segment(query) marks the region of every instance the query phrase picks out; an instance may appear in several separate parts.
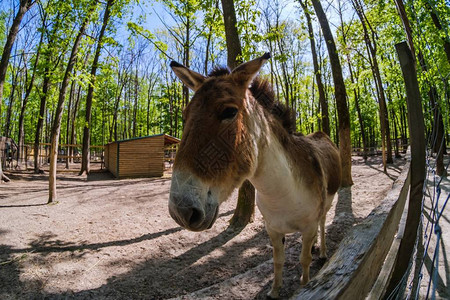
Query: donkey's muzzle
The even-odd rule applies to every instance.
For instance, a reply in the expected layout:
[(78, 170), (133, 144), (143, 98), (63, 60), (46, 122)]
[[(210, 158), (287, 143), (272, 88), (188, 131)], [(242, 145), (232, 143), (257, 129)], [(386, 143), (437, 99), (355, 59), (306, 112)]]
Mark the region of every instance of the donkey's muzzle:
[(217, 217), (218, 206), (211, 210), (200, 207), (186, 199), (182, 199), (182, 200), (171, 198), (169, 202), (169, 212), (172, 218), (181, 226), (189, 230), (194, 231), (200, 231), (208, 229), (212, 226)]
[(202, 223), (205, 218), (205, 214), (200, 208), (192, 206), (178, 206), (169, 204), (169, 212), (171, 216), (179, 225), (188, 229), (196, 228)]

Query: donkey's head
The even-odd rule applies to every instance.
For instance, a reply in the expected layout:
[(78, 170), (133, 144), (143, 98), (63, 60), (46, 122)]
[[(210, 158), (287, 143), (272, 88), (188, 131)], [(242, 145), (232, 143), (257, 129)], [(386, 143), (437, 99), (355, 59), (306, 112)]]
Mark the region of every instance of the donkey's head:
[(232, 191), (255, 172), (257, 153), (255, 142), (251, 137), (255, 135), (251, 113), (254, 101), (248, 88), (262, 66), (270, 57), (269, 52), (261, 57), (240, 65), (231, 72), (216, 72), (207, 78), (175, 62), (170, 65), (175, 73), (195, 94), (183, 113), (185, 124), (182, 139), (176, 157), (173, 172), (169, 203), (169, 212), (173, 219), (180, 225), (190, 230), (197, 231), (209, 229), (217, 218), (219, 205), (228, 198)]

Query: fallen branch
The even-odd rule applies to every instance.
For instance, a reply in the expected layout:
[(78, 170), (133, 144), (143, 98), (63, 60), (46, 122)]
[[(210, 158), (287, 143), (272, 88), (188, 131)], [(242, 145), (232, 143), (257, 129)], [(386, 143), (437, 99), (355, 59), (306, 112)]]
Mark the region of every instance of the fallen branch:
[(2, 180), (6, 182), (10, 182), (10, 180), (2, 171), (0, 181)]

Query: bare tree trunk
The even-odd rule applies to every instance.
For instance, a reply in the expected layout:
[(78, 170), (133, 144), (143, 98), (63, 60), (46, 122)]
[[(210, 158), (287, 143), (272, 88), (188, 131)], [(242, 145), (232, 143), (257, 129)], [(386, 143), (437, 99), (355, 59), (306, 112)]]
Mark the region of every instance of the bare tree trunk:
[(89, 23), (92, 14), (97, 4), (97, 0), (94, 0), (91, 4), (91, 6), (82, 24), (74, 43), (62, 83), (59, 94), (58, 101), (54, 118), (51, 135), (50, 169), (49, 176), (49, 196), (48, 203), (52, 203), (57, 199), (56, 188), (56, 174), (57, 164), (58, 148), (63, 110), (64, 103), (68, 86), (71, 79), (73, 69), (75, 64), (79, 46), (83, 35)]
[(103, 45), (102, 46), (103, 37), (105, 33), (109, 20), (110, 16), (111, 8), (114, 3), (114, 0), (107, 0), (106, 6), (102, 25), (98, 39), (98, 42), (90, 74), (91, 78), (89, 85), (88, 92), (86, 100), (86, 104), (85, 125), (83, 131), (82, 163), (81, 169), (79, 175), (84, 173), (89, 174), (90, 170), (90, 134), (91, 124), (92, 106), (93, 96), (96, 79), (96, 74), (101, 50)]
[(323, 35), (325, 39), (328, 51), (332, 72), (335, 90), (336, 105), (337, 109), (339, 126), (339, 145), (342, 168), (342, 179), (341, 186), (349, 186), (353, 184), (351, 172), (351, 153), (350, 122), (349, 112), (347, 102), (347, 96), (342, 73), (342, 69), (333, 36), (325, 14), (321, 5), (320, 0), (312, 0), (313, 5), (321, 27)]

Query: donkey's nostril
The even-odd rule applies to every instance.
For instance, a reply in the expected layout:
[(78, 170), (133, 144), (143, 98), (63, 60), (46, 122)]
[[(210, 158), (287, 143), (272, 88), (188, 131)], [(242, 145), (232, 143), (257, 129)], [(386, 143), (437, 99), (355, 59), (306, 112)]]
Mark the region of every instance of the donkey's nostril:
[(189, 219), (189, 225), (195, 227), (195, 225), (197, 225), (202, 222), (202, 213), (199, 209), (195, 208), (192, 208), (192, 214), (190, 218)]

